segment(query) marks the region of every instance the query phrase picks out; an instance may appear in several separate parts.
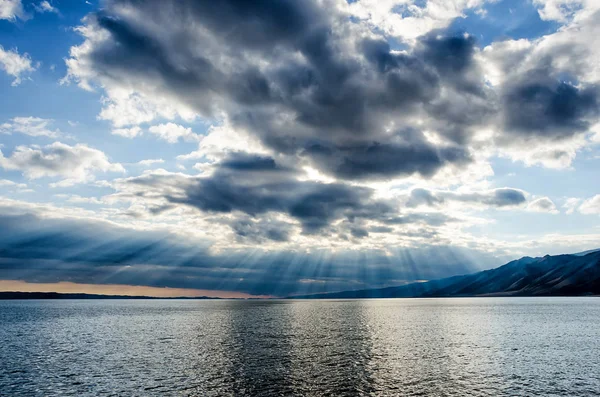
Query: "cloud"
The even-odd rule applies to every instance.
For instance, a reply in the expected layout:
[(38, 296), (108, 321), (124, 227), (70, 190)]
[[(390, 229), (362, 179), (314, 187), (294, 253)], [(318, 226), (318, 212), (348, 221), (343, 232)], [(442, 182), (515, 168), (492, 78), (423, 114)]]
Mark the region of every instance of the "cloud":
[(28, 19), (27, 15), (24, 11), (23, 6), (20, 0), (0, 0), (0, 19), (14, 21), (18, 18), (22, 20)]
[[(498, 155), (531, 165), (559, 168), (569, 167), (579, 150), (589, 144), (589, 132), (600, 120), (598, 109), (600, 47), (599, 14), (589, 1), (576, 8), (568, 23), (556, 32), (534, 40), (504, 40), (480, 49), (475, 36), (443, 29), (456, 17), (485, 5), (485, 1), (430, 1), (420, 5), (400, 1), (380, 2), (307, 1), (302, 5), (289, 1), (244, 5), (232, 0), (210, 7), (190, 1), (173, 2), (113, 0), (102, 11), (90, 15), (78, 30), (85, 42), (71, 49), (66, 81), (73, 81), (88, 89), (102, 86), (106, 95), (100, 117), (120, 126), (147, 123), (157, 119), (190, 120), (199, 117), (248, 138), (270, 154), (283, 155), (328, 177), (353, 181), (417, 178), (428, 179), (462, 173), (479, 158)], [(227, 154), (208, 150), (208, 145), (185, 158), (205, 158), (215, 161)], [(231, 146), (227, 137), (215, 134), (210, 146), (227, 151)], [(181, 14), (194, 23), (173, 26), (168, 20)], [(566, 9), (562, 1), (537, 5), (551, 9)], [(235, 32), (222, 30), (230, 22), (237, 26)], [(403, 38), (399, 44), (380, 32)]]
[(127, 128), (121, 128), (113, 129), (110, 134), (121, 136), (126, 138), (130, 138), (130, 139), (143, 134), (143, 132), (141, 128), (137, 126), (133, 126), (135, 127)]
[[(188, 121), (193, 121), (196, 117), (196, 113), (184, 104), (172, 105), (177, 100), (168, 96), (160, 97), (154, 97), (150, 100), (141, 96), (139, 93), (119, 86), (112, 87), (108, 86), (107, 89), (109, 96), (104, 98), (102, 102), (104, 105), (98, 117), (99, 119), (109, 121), (118, 128), (150, 122), (158, 118), (171, 119), (178, 117)], [(93, 91), (92, 87), (85, 81), (80, 81), (80, 86), (86, 90)], [(73, 73), (69, 72), (72, 74), (61, 80), (61, 84), (66, 84), (72, 77)], [(74, 63), (67, 60), (68, 65)]]
[(527, 207), (528, 211), (547, 213), (558, 214), (559, 212), (556, 206), (552, 200), (547, 197), (543, 197), (534, 200), (529, 203)]
[(435, 212), (433, 213), (414, 213), (405, 215), (395, 216), (383, 219), (383, 223), (387, 225), (404, 225), (417, 223), (421, 223), (426, 224), (430, 226), (435, 226), (439, 227), (449, 222), (452, 222), (458, 220), (442, 213)]
[[(374, 189), (336, 182), (328, 183), (302, 179), (302, 172), (282, 164), (267, 156), (236, 153), (215, 164), (206, 167), (200, 176), (189, 175), (161, 170), (148, 170), (139, 176), (117, 179), (110, 184), (116, 192), (105, 197), (106, 202), (130, 205), (124, 213), (139, 220), (176, 223), (185, 228), (204, 230), (226, 246), (245, 245), (255, 242), (278, 244), (285, 241), (292, 248), (338, 245), (345, 248), (351, 239), (361, 239), (366, 246), (377, 245), (398, 244), (397, 237), (403, 235), (403, 246), (426, 238), (430, 243), (441, 240), (435, 229), (450, 227), (455, 229), (468, 220), (435, 212), (400, 211), (395, 200), (377, 198)], [(371, 240), (368, 232), (372, 228), (379, 228), (380, 238)], [(382, 227), (387, 227), (388, 233), (384, 239)], [(229, 232), (223, 229), (227, 225)]]
[(71, 146), (59, 142), (55, 142), (42, 148), (35, 146), (31, 147), (17, 146), (9, 158), (0, 151), (0, 166), (5, 169), (21, 171), (28, 179), (36, 179), (44, 177), (53, 177), (64, 178), (55, 186), (67, 186), (77, 183), (93, 181), (95, 172), (124, 172), (124, 168), (119, 163), (111, 163), (103, 152), (81, 144)]
[(600, 214), (600, 195), (596, 195), (596, 196), (582, 202), (578, 209), (580, 213), (585, 214)]
[(354, 16), (365, 21), (375, 29), (379, 29), (390, 35), (406, 40), (413, 40), (433, 30), (447, 27), (456, 18), (463, 17), (465, 12), (476, 9), (492, 1), (478, 0), (431, 0), (424, 2), (397, 0), (388, 1), (370, 0), (363, 0), (349, 3), (348, 10)]
[(16, 188), (21, 189), (26, 189), (27, 187), (27, 185), (23, 183), (17, 183), (13, 181), (5, 179), (0, 179), (0, 187)]
[(207, 159), (211, 161), (217, 161), (226, 157), (232, 152), (249, 152), (266, 155), (268, 151), (257, 139), (246, 131), (239, 128), (235, 129), (231, 125), (226, 124), (218, 126), (211, 126), (202, 138), (199, 143), (198, 149), (188, 154), (177, 156), (177, 160), (184, 161), (190, 160)]
[(191, 142), (197, 141), (201, 141), (201, 136), (194, 133), (191, 128), (187, 128), (177, 124), (171, 123), (166, 123), (153, 126), (149, 127), (149, 132), (156, 135), (161, 139), (166, 141), (169, 143), (176, 143), (180, 140)]
[(567, 198), (564, 203), (562, 207), (566, 209), (566, 214), (573, 214), (581, 203), (583, 199), (577, 198)]
[(498, 95), (499, 112), (491, 124), (494, 131), (495, 145), (501, 155), (523, 162), (527, 165), (540, 165), (552, 168), (564, 168), (570, 166), (578, 151), (591, 143), (589, 135), (600, 120), (599, 106), (600, 74), (596, 66), (600, 59), (599, 23), (600, 15), (599, 6), (584, 5), (577, 9), (568, 23), (554, 33), (532, 40), (521, 39), (496, 42), (483, 49), (480, 59), (486, 70), (486, 77)]
[(580, 88), (568, 82), (560, 81), (548, 76), (548, 71), (534, 71), (522, 78), (521, 82), (513, 82), (505, 88), (506, 92), (504, 97), (506, 114), (505, 123), (506, 132), (515, 133), (522, 137), (541, 136), (549, 140), (559, 140), (571, 137), (575, 134), (588, 131), (591, 124), (589, 120), (596, 120), (600, 111), (600, 105), (598, 97), (600, 88), (594, 85), (584, 88)]
[(426, 140), (423, 134), (413, 132), (404, 133), (404, 142), (385, 144), (376, 143), (363, 146), (344, 148), (339, 148), (316, 145), (309, 146), (301, 152), (301, 156), (311, 158), (311, 164), (337, 177), (345, 179), (372, 179), (391, 178), (395, 176), (418, 174), (425, 177), (431, 177), (440, 169), (446, 165), (466, 165), (471, 161), (471, 157), (467, 151), (458, 147), (437, 147)]
[(519, 189), (507, 188), (499, 188), (481, 192), (460, 193), (454, 192), (435, 192), (425, 189), (418, 188), (412, 190), (406, 205), (410, 208), (425, 206), (434, 207), (447, 202), (457, 202), (473, 204), (494, 207), (514, 207), (522, 205), (526, 202), (526, 193)]
[(288, 242), (294, 226), (288, 223), (270, 219), (255, 220), (251, 217), (242, 217), (234, 220), (230, 225), (239, 240), (248, 241), (259, 243), (267, 241), (272, 242)]
[[(483, 150), (526, 163), (558, 168), (569, 166), (578, 151), (587, 144), (586, 134), (598, 120), (598, 85), (584, 75), (595, 68), (569, 65), (562, 60), (593, 48), (583, 43), (569, 49), (562, 43), (578, 29), (593, 37), (596, 15), (586, 15), (564, 29), (536, 41), (510, 40), (479, 49), (474, 36), (439, 30), (464, 10), (480, 7), (484, 2), (457, 1), (450, 3), (428, 2), (422, 7), (395, 2), (378, 5), (360, 2), (348, 5), (331, 0), (327, 11), (322, 3), (310, 1), (301, 7), (292, 1), (268, 2), (256, 7), (228, 0), (208, 9), (205, 5), (187, 1), (170, 3), (150, 1), (140, 5), (127, 0), (110, 1), (104, 11), (90, 15), (79, 30), (86, 42), (71, 49), (67, 80), (78, 82), (82, 87), (103, 86), (107, 95), (101, 116), (117, 125), (146, 123), (156, 119), (193, 118), (197, 116), (227, 125), (228, 130), (250, 137), (269, 152), (287, 156), (330, 177), (348, 180), (388, 180), (411, 177), (428, 179), (449, 169), (458, 174), (470, 165), (483, 144), (477, 134), (490, 128), (494, 147)], [(400, 19), (431, 18), (431, 24), (407, 41), (404, 50), (393, 50), (387, 40), (351, 18), (351, 14), (367, 21), (385, 15)], [(198, 139), (189, 129), (170, 123), (152, 127), (158, 135), (172, 143), (179, 139)], [(166, 18), (185, 14), (194, 24), (179, 26), (168, 25)], [(236, 32), (223, 32), (223, 25), (236, 20)], [(190, 156), (205, 157), (208, 150), (200, 149)], [(200, 34), (190, 26), (202, 26)], [(576, 77), (564, 80), (565, 73)]]
[(318, 233), (338, 219), (379, 218), (393, 210), (387, 203), (373, 199), (373, 193), (371, 189), (338, 183), (327, 184), (308, 181), (299, 181), (293, 177), (299, 173), (293, 169), (280, 165), (272, 158), (249, 154), (238, 153), (228, 157), (217, 165), (211, 175), (202, 177), (183, 176), (182, 174), (158, 173), (147, 174), (118, 181), (117, 188), (128, 191), (130, 195), (155, 197), (159, 195), (166, 199), (168, 203), (184, 205), (198, 209), (204, 212), (221, 214), (240, 213), (254, 217), (270, 214), (284, 214), (301, 223), (303, 232), (307, 234)]
[(599, 8), (597, 2), (593, 0), (534, 0), (533, 3), (539, 7), (538, 12), (541, 19), (548, 21), (555, 21), (565, 23), (572, 19), (577, 13), (583, 10), (591, 10)]
[[(360, 25), (350, 23), (340, 2), (332, 2), (328, 11), (320, 3), (267, 2), (260, 6), (225, 1), (210, 7), (194, 2), (173, 2), (165, 9), (164, 2), (132, 3), (128, 1), (109, 2), (105, 11), (90, 16), (79, 30), (86, 40), (83, 45), (72, 48), (67, 79), (87, 88), (97, 85), (104, 87), (108, 96), (101, 118), (112, 120), (116, 125), (147, 122), (153, 119), (184, 117), (179, 108), (210, 119), (220, 119), (231, 128), (249, 133), (271, 151), (299, 157), (305, 165), (319, 168), (325, 173), (344, 179), (386, 179), (416, 175), (429, 178), (445, 167), (463, 168), (472, 161), (470, 151), (463, 144), (471, 129), (485, 121), (473, 116), (489, 112), (485, 103), (486, 89), (474, 60), (475, 40), (468, 36), (436, 31), (424, 36), (406, 54), (393, 51), (385, 40), (366, 31)], [(423, 136), (422, 120), (438, 127), (447, 142), (434, 144)], [(166, 23), (165, 16), (184, 14), (202, 28), (202, 35), (188, 25), (175, 26)], [(152, 127), (172, 142), (179, 136), (194, 137), (180, 129), (167, 135), (165, 125)], [(115, 109), (128, 109), (133, 106), (139, 116), (121, 117), (125, 111), (112, 114)], [(223, 25), (235, 21), (236, 32), (223, 31)], [(435, 120), (437, 114), (452, 115), (453, 120)], [(467, 108), (471, 117), (463, 117)]]
[[(32, 72), (36, 70), (36, 67), (32, 63), (32, 61), (28, 54), (20, 55), (16, 49), (6, 51), (0, 44), (0, 68), (9, 75), (15, 77), (12, 86), (18, 86), (22, 81), (22, 76)], [(1, 13), (2, 8), (0, 8)]]
[(9, 123), (0, 124), (0, 132), (9, 134), (13, 132), (20, 133), (34, 137), (38, 137), (43, 136), (51, 138), (56, 138), (60, 136), (61, 132), (57, 129), (53, 130), (49, 129), (50, 124), (52, 124), (54, 120), (35, 117), (16, 117), (11, 119)]
[(134, 164), (141, 166), (150, 166), (156, 164), (160, 164), (164, 163), (164, 160), (162, 159), (145, 159), (147, 160), (142, 160)]
[(35, 10), (40, 13), (53, 13), (58, 14), (60, 13), (58, 9), (50, 4), (48, 1), (44, 0), (45, 1), (42, 1), (38, 4), (34, 5)]
[(81, 204), (90, 204), (101, 205), (105, 204), (102, 200), (95, 197), (84, 197), (77, 195), (56, 194), (58, 195), (54, 195), (55, 197), (64, 198), (70, 203)]
[[(421, 13), (438, 21), (400, 42), (363, 22), (369, 17), (357, 19), (353, 8), (364, 6), (334, 0), (298, 2), (284, 0), (247, 4), (231, 0), (209, 5), (192, 1), (146, 1), (112, 0), (102, 10), (89, 15), (78, 29), (84, 43), (71, 48), (66, 79), (86, 89), (101, 90), (104, 94), (101, 118), (123, 128), (149, 126), (149, 132), (168, 142), (198, 142), (198, 150), (176, 157), (179, 162), (195, 160), (199, 176), (156, 170), (109, 183), (116, 189), (110, 200), (128, 202), (127, 214), (138, 220), (154, 217), (213, 217), (214, 224), (225, 225), (228, 238), (239, 241), (269, 241), (267, 230), (275, 224), (282, 225), (287, 239), (305, 247), (315, 235), (327, 234), (351, 242), (373, 241), (370, 230), (391, 230), (397, 236), (429, 236), (437, 241), (462, 236), (459, 225), (483, 222), (460, 212), (474, 208), (528, 208), (528, 194), (516, 188), (490, 189), (486, 178), (494, 174), (488, 158), (498, 155), (532, 164), (566, 167), (587, 142), (586, 134), (597, 118), (595, 82), (566, 79), (557, 60), (563, 53), (545, 48), (540, 41), (508, 41), (480, 49), (476, 36), (443, 28), (464, 10), (478, 8), (483, 2), (431, 2), (416, 8), (391, 7), (393, 13)], [(394, 195), (391, 186), (422, 186), (430, 188), (409, 198), (404, 209)], [(210, 126), (206, 135), (198, 136), (183, 122), (198, 119)], [(531, 109), (535, 124), (518, 113), (520, 107)], [(169, 21), (184, 16), (189, 23), (174, 25)], [(436, 5), (442, 13), (434, 18)], [(426, 214), (417, 211), (428, 206)]]
[(568, 139), (553, 141), (547, 141), (533, 137), (528, 141), (523, 141), (517, 138), (514, 141), (506, 140), (507, 146), (501, 149), (501, 156), (510, 158), (514, 161), (521, 161), (527, 166), (533, 166), (538, 165), (552, 169), (562, 169), (570, 167), (578, 152), (589, 143), (581, 134)]

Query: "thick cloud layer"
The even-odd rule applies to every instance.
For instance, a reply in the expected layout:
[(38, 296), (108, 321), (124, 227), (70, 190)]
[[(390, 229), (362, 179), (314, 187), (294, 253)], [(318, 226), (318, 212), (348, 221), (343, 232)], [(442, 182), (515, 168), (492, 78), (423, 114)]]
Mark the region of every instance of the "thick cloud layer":
[[(481, 102), (488, 95), (480, 73), (474, 62), (475, 40), (469, 36), (440, 31), (427, 34), (408, 52), (393, 51), (387, 42), (349, 20), (336, 3), (268, 1), (250, 5), (244, 2), (226, 1), (217, 3), (186, 1), (169, 3), (157, 2), (112, 1), (104, 11), (91, 17), (82, 31), (91, 45), (72, 50), (74, 57), (68, 61), (70, 77), (85, 85), (100, 81), (108, 89), (134, 89), (136, 97), (151, 102), (154, 95), (172, 99), (183, 106), (210, 118), (224, 111), (233, 126), (249, 131), (274, 152), (295, 156), (331, 175), (345, 179), (382, 179), (417, 174), (428, 178), (445, 166), (463, 167), (471, 161), (469, 150), (462, 144), (469, 135), (469, 129), (483, 121), (458, 116), (440, 129), (449, 142), (434, 144), (423, 135), (421, 123), (442, 112), (459, 114), (467, 103), (472, 112), (486, 113), (488, 106)], [(112, 120), (120, 124), (130, 123), (119, 118)], [(175, 26), (167, 21), (183, 21)]]
[[(514, 143), (523, 140), (543, 146), (584, 134), (598, 118), (598, 88), (592, 84), (581, 85), (564, 81), (561, 73), (569, 71), (558, 61), (566, 51), (528, 55), (498, 44), (486, 49), (485, 58), (505, 76), (501, 84), (490, 84), (475, 38), (463, 32), (434, 30), (422, 35), (401, 51), (392, 49), (387, 41), (350, 17), (341, 1), (267, 1), (255, 3), (231, 0), (217, 2), (111, 0), (101, 12), (89, 16), (81, 32), (86, 38), (86, 44), (72, 49), (68, 77), (85, 87), (101, 83), (111, 98), (101, 115), (120, 127), (158, 118), (189, 117), (194, 114), (210, 119), (226, 119), (234, 129), (247, 131), (274, 153), (289, 156), (334, 177), (347, 180), (384, 180), (415, 175), (429, 179), (445, 168), (462, 169), (473, 161), (474, 149), (470, 142), (479, 130), (492, 128), (496, 134), (495, 144), (509, 152), (517, 150)], [(572, 160), (575, 148), (561, 153), (565, 163)]]
[(102, 152), (82, 144), (71, 146), (59, 142), (55, 142), (42, 148), (38, 146), (32, 147), (18, 146), (9, 157), (5, 157), (0, 149), (0, 167), (9, 170), (18, 170), (31, 179), (46, 177), (60, 177), (65, 178), (58, 184), (65, 186), (93, 180), (95, 172), (125, 172), (121, 164), (110, 162), (106, 155)]
[(571, 137), (579, 133), (588, 131), (592, 120), (596, 120), (600, 112), (600, 104), (599, 99), (600, 89), (596, 86), (581, 88), (568, 82), (560, 81), (547, 75), (546, 71), (534, 71), (524, 76), (520, 80), (509, 84), (504, 97), (506, 117), (505, 124), (507, 132), (528, 137), (537, 135), (552, 140), (558, 140)]
[[(318, 232), (340, 219), (354, 220), (360, 218), (377, 220), (394, 213), (396, 209), (386, 202), (374, 199), (372, 189), (339, 183), (323, 183), (308, 181), (299, 181), (292, 177), (298, 172), (293, 169), (278, 165), (273, 158), (239, 153), (227, 158), (217, 165), (212, 174), (206, 177), (186, 178), (177, 183), (170, 174), (162, 175), (150, 174), (125, 180), (124, 184), (140, 186), (148, 190), (144, 194), (154, 195), (156, 191), (174, 204), (184, 204), (209, 213), (229, 213), (240, 212), (252, 217), (261, 216), (268, 213), (277, 213), (284, 214), (300, 222), (304, 233), (311, 234)], [(272, 232), (273, 240), (284, 240), (282, 232)], [(233, 226), (238, 231), (243, 229), (239, 222)]]
[[(297, 224), (305, 235), (331, 233), (343, 226), (345, 235), (356, 239), (369, 237), (369, 229), (382, 231), (391, 224), (414, 221), (431, 226), (434, 218), (442, 225), (454, 217), (445, 214), (424, 218), (411, 210), (424, 205), (439, 211), (444, 203), (458, 203), (469, 207), (526, 208), (525, 192), (509, 188), (463, 189), (463, 193), (414, 190), (403, 209), (398, 201), (379, 199), (369, 183), (408, 180), (441, 181), (452, 187), (452, 176), (465, 172), (493, 152), (532, 164), (569, 165), (598, 116), (597, 86), (589, 80), (577, 81), (577, 74), (560, 61), (568, 48), (509, 40), (481, 49), (474, 35), (446, 29), (434, 29), (403, 42), (395, 42), (351, 16), (346, 2), (333, 0), (299, 2), (270, 0), (257, 3), (229, 0), (219, 2), (110, 0), (101, 11), (89, 15), (79, 30), (86, 42), (72, 49), (67, 78), (86, 88), (101, 85), (108, 97), (100, 117), (113, 122), (116, 128), (160, 121), (148, 130), (173, 143), (180, 139), (199, 140), (201, 149), (181, 158), (205, 161), (196, 168), (210, 171), (201, 177), (148, 174), (126, 180), (116, 196), (126, 197), (124, 184), (140, 188), (131, 197), (162, 197), (162, 202), (153, 203), (150, 212), (159, 213), (183, 205), (204, 213), (230, 216), (226, 223), (239, 238), (289, 241)], [(234, 152), (219, 140), (218, 128), (212, 131), (205, 148), (201, 137), (178, 125), (163, 123), (163, 119), (191, 119), (195, 117), (217, 123), (252, 140), (261, 155), (243, 155), (236, 143)], [(221, 148), (218, 156), (209, 154), (208, 145)], [(307, 167), (320, 178), (306, 178)]]

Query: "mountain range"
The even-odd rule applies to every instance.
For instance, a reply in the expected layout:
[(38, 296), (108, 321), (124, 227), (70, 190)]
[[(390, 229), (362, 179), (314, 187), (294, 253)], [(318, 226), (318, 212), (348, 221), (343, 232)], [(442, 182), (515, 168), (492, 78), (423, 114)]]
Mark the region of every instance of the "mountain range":
[(471, 274), (455, 276), (447, 278), (392, 287), (327, 293), (288, 297), (294, 299), (328, 299), (438, 297), (510, 296), (575, 296), (600, 295), (600, 249), (577, 254), (536, 257), (525, 257), (510, 262), (500, 267)]
[[(365, 298), (405, 298), (448, 297), (509, 296), (581, 296), (600, 295), (600, 249), (575, 254), (535, 257), (525, 257), (510, 262), (500, 267), (475, 273), (424, 282), (417, 282), (400, 286), (375, 289), (368, 289), (294, 296), (287, 299), (342, 299)], [(116, 296), (108, 295), (31, 292), (0, 292), (0, 299), (157, 299), (156, 297), (142, 296)], [(175, 298), (178, 299), (219, 299), (217, 298), (201, 297), (187, 298)]]

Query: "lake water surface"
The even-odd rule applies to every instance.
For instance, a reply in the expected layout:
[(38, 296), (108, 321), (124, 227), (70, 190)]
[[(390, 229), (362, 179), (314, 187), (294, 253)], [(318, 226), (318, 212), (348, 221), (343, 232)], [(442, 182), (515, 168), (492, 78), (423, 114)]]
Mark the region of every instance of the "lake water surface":
[(0, 396), (151, 396), (155, 395), (212, 396), (346, 396), (365, 395), (400, 396), (600, 396), (600, 298), (459, 298), (455, 299), (416, 299), (320, 301), (206, 301), (170, 300), (0, 301)]

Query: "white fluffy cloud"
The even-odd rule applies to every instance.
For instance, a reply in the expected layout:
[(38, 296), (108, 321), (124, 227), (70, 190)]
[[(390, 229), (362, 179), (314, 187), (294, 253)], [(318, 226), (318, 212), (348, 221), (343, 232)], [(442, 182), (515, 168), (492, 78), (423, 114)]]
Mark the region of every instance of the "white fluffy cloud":
[(537, 142), (533, 141), (511, 145), (499, 149), (500, 156), (509, 158), (514, 161), (518, 161), (527, 166), (542, 166), (547, 168), (558, 169), (568, 168), (576, 157), (578, 152), (588, 144), (588, 142), (582, 133), (577, 136), (557, 142)]
[(27, 19), (27, 15), (25, 14), (21, 0), (0, 0), (0, 19), (10, 20), (13, 21), (18, 18), (23, 20)]
[(177, 124), (169, 122), (170, 123), (156, 125), (149, 128), (149, 132), (156, 135), (161, 139), (166, 141), (169, 143), (176, 143), (180, 140), (191, 142), (199, 142), (202, 138), (201, 136), (193, 132), (191, 128), (187, 128)]
[(35, 117), (15, 117), (10, 120), (10, 122), (0, 125), (0, 132), (2, 133), (9, 134), (15, 132), (35, 137), (45, 136), (46, 137), (55, 138), (60, 135), (60, 131), (57, 129), (50, 129), (50, 126), (54, 120)]
[(579, 206), (579, 212), (583, 213), (584, 214), (600, 214), (600, 195), (597, 195), (585, 201)]
[(95, 197), (83, 197), (78, 195), (56, 194), (55, 197), (62, 198), (66, 200), (66, 201), (70, 203), (81, 204), (93, 204), (100, 205), (105, 204), (102, 200)]
[(534, 212), (550, 213), (555, 214), (559, 213), (554, 202), (550, 198), (546, 197), (542, 197), (534, 200), (529, 203), (527, 207), (528, 210)]
[(537, 6), (540, 18), (544, 20), (553, 21), (564, 23), (568, 21), (583, 10), (586, 12), (592, 12), (600, 8), (600, 3), (596, 0), (533, 0), (533, 4)]
[(59, 10), (55, 7), (51, 5), (48, 1), (44, 0), (34, 6), (36, 11), (40, 13), (52, 13), (59, 14)]
[(466, 10), (479, 8), (487, 2), (493, 2), (488, 0), (430, 0), (425, 2), (420, 6), (413, 0), (361, 0), (349, 4), (348, 9), (350, 13), (356, 17), (366, 21), (372, 26), (382, 30), (387, 34), (409, 40), (414, 39), (434, 29), (440, 29), (449, 25), (453, 19), (463, 16)]
[(20, 55), (16, 49), (10, 50), (5, 50), (0, 44), (0, 68), (9, 75), (14, 77), (13, 86), (19, 85), (22, 80), (22, 76), (32, 72), (36, 70), (36, 68), (28, 54)]
[(135, 127), (127, 128), (120, 128), (114, 129), (110, 132), (114, 135), (116, 135), (131, 139), (139, 135), (142, 135), (143, 133), (142, 129), (138, 126), (133, 126)]
[(0, 179), (0, 187), (9, 188), (27, 189), (27, 185), (23, 183), (17, 183), (13, 181), (5, 179)]
[(156, 164), (160, 164), (164, 163), (164, 160), (162, 159), (145, 159), (147, 160), (142, 160), (134, 164), (141, 166), (150, 166)]
[(28, 147), (19, 145), (8, 158), (0, 150), (0, 166), (5, 169), (21, 171), (28, 179), (36, 179), (44, 177), (57, 177), (63, 179), (55, 186), (66, 186), (94, 180), (96, 172), (124, 172), (122, 165), (117, 163), (111, 163), (105, 154), (100, 151), (81, 144), (70, 146), (59, 142), (55, 142), (42, 148), (37, 146)]
[(241, 152), (245, 151), (254, 153), (267, 154), (268, 152), (260, 142), (253, 136), (240, 129), (236, 129), (227, 124), (217, 126), (211, 126), (208, 130), (206, 135), (200, 140), (198, 150), (177, 157), (177, 159), (183, 161), (188, 160), (207, 159), (211, 161), (215, 161), (220, 159), (232, 152)]
[[(116, 85), (113, 87), (107, 89), (108, 97), (103, 99), (104, 106), (99, 115), (99, 119), (109, 121), (116, 127), (122, 127), (140, 124), (152, 121), (157, 118), (172, 119), (179, 117), (191, 122), (195, 117), (195, 113), (188, 109), (182, 105), (173, 106), (171, 98), (156, 96), (157, 93), (152, 93), (146, 94), (142, 93)], [(72, 59), (67, 62), (70, 69), (70, 74), (65, 81), (71, 78), (75, 70), (82, 67), (81, 65), (73, 65)], [(86, 81), (80, 81), (80, 86), (85, 87), (90, 83)]]
[(573, 198), (568, 198), (566, 199), (564, 205), (563, 203), (563, 208), (565, 208), (566, 212), (566, 214), (572, 214), (576, 211), (582, 200), (578, 198), (575, 198), (571, 197)]

